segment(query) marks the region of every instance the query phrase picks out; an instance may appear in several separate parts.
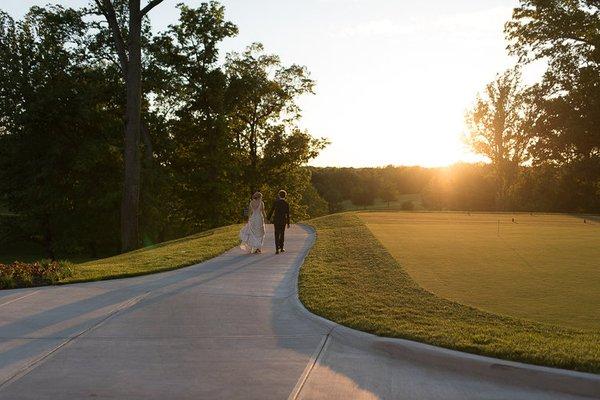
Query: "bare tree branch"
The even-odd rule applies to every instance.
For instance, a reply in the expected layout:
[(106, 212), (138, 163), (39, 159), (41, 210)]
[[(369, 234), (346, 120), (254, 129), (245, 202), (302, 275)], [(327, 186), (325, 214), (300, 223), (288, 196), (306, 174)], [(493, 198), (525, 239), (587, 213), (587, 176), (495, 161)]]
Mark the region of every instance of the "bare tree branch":
[(101, 57), (100, 55), (98, 59), (98, 60), (102, 60), (114, 65), (123, 73), (125, 72), (123, 71), (122, 70), (122, 66), (119, 60), (114, 57), (112, 53), (102, 53)]
[(141, 18), (151, 10), (159, 4), (165, 0), (151, 0), (140, 12), (140, 18)]
[(128, 59), (125, 42), (122, 36), (114, 8), (110, 0), (95, 0), (96, 4), (100, 11), (105, 17), (113, 34), (114, 39), (122, 70), (125, 77), (127, 76)]

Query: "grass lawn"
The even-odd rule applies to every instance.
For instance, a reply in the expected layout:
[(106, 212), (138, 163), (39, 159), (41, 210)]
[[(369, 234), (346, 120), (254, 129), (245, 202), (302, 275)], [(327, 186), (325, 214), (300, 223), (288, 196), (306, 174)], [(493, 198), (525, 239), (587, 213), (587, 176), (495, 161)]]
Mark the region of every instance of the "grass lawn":
[[(360, 217), (375, 236), (413, 279), (422, 287), (442, 297), (492, 312), (577, 328), (600, 330), (600, 223), (583, 223), (583, 219), (565, 215), (430, 213), (360, 213)], [(500, 232), (498, 236), (498, 220), (500, 220)]]
[(128, 253), (75, 265), (73, 275), (61, 281), (60, 283), (70, 283), (84, 281), (91, 281), (141, 275), (170, 270), (198, 263), (214, 257), (236, 246), (239, 242), (238, 232), (241, 226), (233, 225), (204, 232), (183, 238), (151, 246)]
[(486, 311), (437, 296), (418, 285), (398, 262), (375, 237), (357, 213), (342, 213), (314, 219), (310, 223), (317, 229), (317, 240), (300, 271), (299, 284), (300, 299), (310, 311), (350, 327), (383, 336), (406, 338), (448, 348), (535, 364), (600, 373), (600, 332), (552, 325)]

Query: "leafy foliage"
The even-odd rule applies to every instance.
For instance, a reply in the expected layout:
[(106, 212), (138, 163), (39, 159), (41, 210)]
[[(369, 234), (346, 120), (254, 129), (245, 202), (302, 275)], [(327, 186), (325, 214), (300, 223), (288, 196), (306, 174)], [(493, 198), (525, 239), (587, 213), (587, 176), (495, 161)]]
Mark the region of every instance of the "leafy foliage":
[[(299, 96), (312, 93), (314, 83), (303, 66), (285, 66), (276, 55), (266, 54), (260, 44), (251, 45), (245, 53), (228, 55), (225, 64), (221, 63), (219, 49), (222, 41), (237, 34), (237, 26), (226, 20), (223, 6), (213, 0), (193, 8), (179, 4), (180, 20), (161, 33), (153, 34), (148, 18), (142, 18), (140, 38), (143, 55), (142, 141), (145, 155), (141, 170), (140, 213), (141, 237), (145, 245), (239, 221), (250, 189), (264, 191), (270, 198), (281, 188), (288, 189), (295, 220), (307, 218), (309, 209), (318, 213), (322, 204), (317, 194), (310, 190), (310, 172), (303, 166), (327, 144), (296, 127), (301, 111), (297, 103)], [(114, 50), (115, 31), (99, 16), (96, 2), (90, 8), (76, 10), (59, 6), (33, 7), (22, 21), (15, 21), (5, 13), (0, 14), (0, 165), (1, 203), (11, 217), (2, 218), (1, 240), (37, 242), (44, 246), (47, 258), (84, 251), (94, 257), (116, 252), (119, 246), (119, 204), (123, 191), (124, 155), (123, 130), (126, 107), (126, 81), (123, 71), (122, 52)], [(122, 37), (127, 37), (128, 2), (120, 0), (112, 2)], [(252, 114), (255, 106), (260, 115)]]
[(15, 262), (11, 264), (0, 264), (0, 289), (8, 289), (20, 287), (27, 287), (54, 284), (64, 279), (73, 275), (73, 266), (69, 262), (63, 261), (58, 261), (42, 260), (30, 263)]
[(468, 129), (466, 140), (474, 151), (485, 156), (490, 160), (496, 174), (496, 200), (498, 209), (506, 208), (508, 192), (514, 183), (521, 165), (528, 160), (531, 140), (528, 129), (531, 128), (535, 107), (527, 102), (527, 97), (520, 84), (521, 76), (519, 68), (509, 70), (498, 76), (495, 81), (487, 85), (483, 96), (478, 96), (474, 107), (466, 114), (466, 122)]
[(310, 78), (306, 68), (298, 65), (283, 66), (278, 56), (265, 53), (262, 45), (255, 43), (250, 46), (242, 53), (233, 53), (228, 55), (225, 67), (229, 85), (230, 115), (239, 164), (250, 194), (259, 189), (275, 191), (288, 177), (296, 174), (299, 167), (318, 155), (327, 143), (324, 139), (315, 139), (296, 125), (301, 115), (299, 107), (296, 102), (298, 96), (313, 93), (314, 82)]
[(16, 22), (6, 14), (1, 14), (0, 49), (0, 80), (6, 83), (0, 87), (0, 181), (2, 185), (2, 201), (18, 218), (12, 218), (12, 236), (39, 242), (45, 246), (47, 256), (53, 258), (56, 251), (90, 247), (90, 251), (100, 244), (111, 247), (116, 233), (114, 226), (117, 218), (120, 167), (119, 137), (121, 132), (118, 115), (120, 108), (114, 95), (115, 85), (102, 68), (92, 68), (86, 61), (84, 50), (80, 47), (85, 26), (81, 14), (73, 10), (55, 6), (47, 9), (33, 7), (23, 21)]
[(237, 27), (224, 19), (224, 8), (215, 2), (202, 4), (197, 10), (179, 4), (181, 15), (179, 24), (170, 26), (166, 31), (153, 38), (150, 55), (152, 62), (150, 77), (156, 90), (156, 108), (164, 124), (163, 128), (169, 132), (169, 137), (160, 141), (166, 149), (158, 155), (158, 160), (170, 182), (173, 195), (179, 199), (174, 211), (182, 219), (190, 222), (194, 229), (219, 226), (235, 219), (240, 208), (239, 183), (240, 175), (235, 160), (235, 151), (232, 134), (228, 124), (227, 97), (227, 77), (217, 62), (219, 41), (237, 34)]
[(420, 167), (397, 167), (389, 166), (384, 168), (337, 168), (333, 167), (321, 168), (311, 168), (312, 183), (321, 197), (326, 201), (330, 212), (343, 211), (343, 201), (351, 200), (357, 206), (364, 207), (373, 204), (375, 199), (380, 199), (386, 203), (394, 201), (402, 194), (410, 194), (421, 193), (436, 173), (436, 169), (431, 169)]
[(519, 7), (514, 9), (512, 18), (506, 25), (505, 30), (511, 54), (518, 56), (523, 63), (539, 60), (547, 62), (548, 68), (541, 83), (531, 89), (536, 95), (536, 104), (539, 109), (535, 124), (530, 127), (534, 141), (531, 151), (534, 166), (554, 166), (561, 169), (556, 173), (559, 181), (569, 181), (574, 190), (569, 198), (562, 199), (564, 206), (573, 209), (587, 209), (598, 210), (600, 206), (600, 132), (598, 128), (600, 120), (600, 34), (598, 19), (600, 8), (598, 2), (589, 0), (566, 1), (521, 0)]
[(426, 208), (433, 210), (494, 210), (496, 206), (496, 183), (494, 171), (489, 165), (479, 164), (458, 164), (451, 167), (441, 169), (431, 180), (423, 192), (423, 202)]

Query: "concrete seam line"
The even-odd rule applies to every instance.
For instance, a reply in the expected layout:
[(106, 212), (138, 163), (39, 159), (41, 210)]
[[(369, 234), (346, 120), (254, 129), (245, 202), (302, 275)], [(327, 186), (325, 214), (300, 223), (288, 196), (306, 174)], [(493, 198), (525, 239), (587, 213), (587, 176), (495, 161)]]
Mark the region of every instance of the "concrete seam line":
[(39, 290), (36, 290), (32, 292), (14, 299), (8, 301), (3, 303), (0, 303), (0, 307), (4, 306), (17, 301), (28, 297), (39, 292)]
[(247, 294), (240, 294), (222, 293), (200, 292), (196, 292), (198, 296), (199, 295), (204, 296), (225, 297), (234, 297), (255, 298), (286, 298), (284, 297), (277, 297), (273, 295), (269, 295)]
[(72, 342), (76, 339), (98, 327), (121, 311), (131, 307), (147, 296), (150, 292), (148, 291), (131, 299), (124, 304), (118, 307), (105, 317), (93, 325), (87, 328), (57, 345), (57, 346), (41, 356), (35, 359), (26, 366), (12, 375), (4, 381), (0, 383), (0, 390), (11, 383), (27, 375), (51, 356), (58, 351)]
[(314, 368), (316, 364), (318, 364), (320, 360), (324, 354), (330, 342), (331, 333), (333, 329), (333, 327), (323, 338), (311, 356), (308, 363), (296, 384), (294, 388), (288, 397), (288, 400), (297, 400), (300, 393), (302, 389), (307, 381), (310, 374)]

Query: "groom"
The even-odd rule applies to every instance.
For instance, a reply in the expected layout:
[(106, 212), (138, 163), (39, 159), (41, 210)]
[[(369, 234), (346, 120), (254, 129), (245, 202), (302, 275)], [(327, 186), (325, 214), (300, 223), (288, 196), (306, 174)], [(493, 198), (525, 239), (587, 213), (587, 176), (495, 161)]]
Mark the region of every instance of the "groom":
[(269, 214), (269, 219), (274, 224), (275, 236), (276, 253), (285, 252), (284, 245), (284, 237), (286, 225), (290, 228), (290, 214), (289, 205), (285, 199), (287, 195), (286, 190), (280, 190), (278, 193), (278, 197), (274, 203)]

